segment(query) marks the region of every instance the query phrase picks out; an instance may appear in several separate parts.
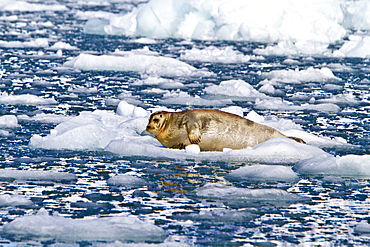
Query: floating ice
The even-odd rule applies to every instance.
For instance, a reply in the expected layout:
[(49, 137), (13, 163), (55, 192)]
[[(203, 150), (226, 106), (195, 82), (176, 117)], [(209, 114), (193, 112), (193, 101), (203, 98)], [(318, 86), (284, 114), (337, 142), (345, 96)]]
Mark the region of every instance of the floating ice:
[(146, 78), (141, 80), (138, 80), (131, 84), (131, 85), (138, 86), (152, 86), (157, 88), (168, 89), (176, 89), (185, 88), (185, 85), (182, 83), (181, 82), (170, 79), (158, 77), (156, 76), (150, 76)]
[(264, 109), (280, 111), (290, 111), (307, 110), (323, 112), (338, 112), (340, 111), (340, 107), (335, 104), (331, 103), (314, 104), (310, 104), (306, 103), (307, 104), (296, 105), (291, 102), (284, 100), (280, 98), (273, 98), (269, 99), (257, 99), (254, 106), (255, 109)]
[(297, 175), (292, 171), (291, 167), (286, 166), (268, 165), (247, 165), (230, 172), (227, 176), (227, 180), (259, 180), (268, 182), (273, 181), (284, 181), (293, 182), (299, 179)]
[(124, 156), (136, 156), (160, 158), (165, 158), (181, 160), (191, 159), (199, 161), (203, 160), (212, 161), (220, 161), (257, 162), (269, 164), (285, 164), (290, 165), (300, 160), (315, 156), (326, 153), (318, 148), (311, 146), (298, 143), (295, 141), (285, 138), (274, 138), (253, 147), (239, 150), (226, 150), (223, 152), (204, 152), (196, 153), (188, 152), (184, 150), (180, 150), (164, 148), (159, 142), (150, 144), (144, 142), (138, 143), (126, 140), (115, 140), (109, 143), (105, 149), (106, 150)]
[(360, 222), (362, 223), (357, 224), (354, 229), (355, 232), (361, 234), (369, 234), (370, 232), (370, 224), (365, 222)]
[(0, 196), (0, 207), (17, 206), (29, 206), (33, 205), (33, 202), (25, 197), (20, 195), (16, 195), (5, 194), (1, 195)]
[[(153, 37), (170, 37), (190, 39), (208, 39), (241, 40), (269, 42), (274, 42), (282, 40), (289, 40), (294, 41), (307, 40), (324, 43), (330, 43), (340, 40), (347, 33), (341, 25), (345, 13), (351, 4), (344, 1), (322, 1), (318, 2), (285, 0), (277, 2), (272, 0), (256, 1), (225, 0), (179, 1), (152, 0), (147, 3), (141, 5), (124, 15), (111, 17), (105, 22), (100, 24), (101, 34)], [(357, 8), (356, 12), (364, 13), (364, 9)], [(323, 12), (322, 8), (328, 10)]]
[(47, 49), (51, 50), (79, 50), (78, 48), (67, 43), (60, 41), (55, 43), (50, 47)]
[(258, 216), (249, 212), (243, 211), (234, 210), (226, 209), (213, 209), (209, 210), (202, 210), (198, 213), (191, 213), (177, 214), (171, 217), (173, 218), (181, 220), (203, 221), (218, 222), (244, 222), (249, 221), (254, 219)]
[(329, 44), (320, 42), (303, 40), (293, 43), (290, 39), (285, 41), (281, 41), (275, 45), (270, 45), (265, 48), (258, 48), (253, 50), (254, 53), (259, 55), (270, 56), (274, 55), (275, 56), (287, 56), (291, 55), (296, 56), (303, 55), (307, 56), (320, 55), (331, 55), (330, 51), (327, 48)]
[(96, 70), (127, 71), (141, 72), (140, 73), (158, 76), (168, 76), (172, 77), (181, 76), (213, 76), (213, 73), (206, 71), (197, 69), (190, 65), (173, 58), (161, 56), (144, 55), (131, 53), (130, 54), (123, 56), (103, 55), (99, 56), (87, 54), (82, 54), (66, 62), (63, 66), (71, 67), (82, 70)]
[[(200, 152), (190, 147), (186, 150), (180, 150), (164, 148), (154, 137), (147, 135), (143, 135), (148, 121), (149, 112), (141, 108), (122, 101), (117, 108), (117, 113), (106, 111), (82, 112), (79, 116), (75, 117), (60, 124), (50, 131), (49, 135), (43, 137), (39, 135), (32, 136), (29, 145), (33, 148), (58, 149), (87, 150), (104, 150), (125, 156), (141, 156), (148, 157), (177, 159), (182, 160), (187, 159), (221, 161), (231, 161), (260, 162), (278, 164), (291, 164), (300, 160), (326, 153), (323, 151), (313, 146), (301, 144), (286, 138), (274, 138), (251, 148), (247, 148), (240, 150), (226, 150), (223, 152)], [(285, 129), (290, 129), (289, 124), (296, 130), (297, 126), (291, 123), (285, 123)], [(229, 110), (242, 112), (242, 108), (230, 108)]]
[[(262, 77), (269, 79), (276, 83), (290, 83), (315, 82), (338, 81), (342, 80), (335, 76), (331, 70), (327, 68), (316, 69), (310, 66), (309, 68), (302, 70), (297, 69), (293, 70), (275, 70), (270, 72), (266, 72), (262, 73)], [(263, 82), (264, 85), (269, 82)]]
[(3, 226), (2, 233), (20, 238), (37, 238), (63, 241), (64, 242), (89, 241), (115, 241), (117, 240), (125, 242), (162, 242), (166, 237), (165, 232), (160, 228), (154, 225), (141, 221), (134, 217), (110, 217), (79, 219), (72, 219), (54, 215), (52, 216), (44, 209), (40, 209), (36, 215), (19, 217)]
[(97, 111), (92, 113), (88, 112), (83, 112), (78, 116), (68, 121), (62, 123), (55, 127), (48, 136), (43, 137), (38, 135), (32, 136), (30, 140), (30, 147), (35, 148), (54, 149), (91, 150), (103, 149), (111, 140), (124, 136), (123, 132), (128, 131), (125, 129), (119, 130), (118, 127), (120, 123), (124, 122), (125, 119), (111, 112)]
[(364, 37), (352, 35), (348, 38), (350, 39), (344, 43), (340, 49), (333, 52), (333, 55), (337, 57), (358, 57), (365, 58), (370, 57), (370, 37), (364, 36), (366, 37)]
[(24, 42), (18, 41), (0, 41), (0, 47), (15, 48), (22, 48), (35, 47), (40, 48), (40, 47), (44, 48), (49, 46), (49, 44), (48, 39), (44, 38), (37, 38), (32, 40)]
[(294, 171), (295, 171), (301, 174), (311, 174), (324, 175), (347, 176), (353, 176), (370, 177), (370, 155), (349, 155), (338, 157), (333, 156), (328, 154), (324, 154), (300, 161), (293, 167)]
[(268, 98), (269, 97), (264, 94), (259, 92), (255, 89), (248, 83), (242, 80), (230, 80), (226, 81), (222, 81), (219, 85), (213, 85), (205, 88), (204, 91), (209, 94), (227, 96), (227, 98), (229, 98), (241, 100), (248, 100)]
[(53, 123), (58, 124), (64, 122), (74, 117), (70, 116), (60, 115), (54, 114), (50, 114), (40, 113), (33, 116), (32, 117), (25, 115), (19, 115), (17, 116), (18, 120), (22, 121), (33, 122), (49, 123)]
[(140, 178), (136, 176), (124, 174), (120, 174), (112, 177), (107, 180), (107, 184), (109, 185), (120, 186), (129, 187), (127, 188), (140, 187), (147, 186), (148, 184), (148, 182), (144, 179)]
[(203, 106), (223, 106), (228, 105), (233, 103), (231, 99), (227, 99), (213, 100), (204, 99), (196, 95), (194, 97), (185, 92), (181, 91), (171, 91), (173, 92), (168, 92), (163, 95), (163, 99), (159, 100), (158, 103), (165, 105), (182, 105)]
[(29, 12), (38, 11), (67, 11), (68, 9), (66, 6), (57, 4), (45, 4), (31, 3), (24, 1), (3, 0), (0, 0), (0, 10), (3, 11), (31, 11)]
[(47, 171), (25, 170), (2, 169), (0, 169), (0, 170), (0, 178), (5, 179), (25, 180), (28, 181), (44, 181), (65, 182), (69, 182), (76, 181), (77, 179), (75, 175), (70, 173), (62, 172)]
[(292, 120), (282, 119), (273, 116), (265, 117), (259, 114), (254, 111), (252, 111), (247, 114), (246, 118), (255, 122), (265, 125), (269, 126), (278, 130), (287, 136), (293, 137), (297, 137), (303, 139), (307, 144), (315, 146), (321, 148), (346, 148), (351, 146), (343, 139), (339, 138), (334, 138), (319, 136), (303, 131), (300, 125), (296, 124)]
[(217, 63), (245, 63), (250, 61), (251, 56), (245, 55), (238, 51), (234, 50), (230, 47), (219, 48), (212, 46), (210, 46), (203, 49), (193, 48), (190, 50), (184, 50), (180, 57), (181, 60), (192, 61), (208, 62)]
[(9, 94), (5, 92), (1, 92), (0, 95), (0, 104), (17, 105), (48, 105), (57, 104), (57, 101), (52, 98), (45, 98), (34, 95), (29, 94), (13, 95), (9, 95)]
[(17, 128), (21, 126), (18, 124), (18, 120), (16, 116), (12, 115), (5, 115), (0, 117), (0, 129), (8, 129)]
[(289, 193), (286, 191), (279, 189), (254, 189), (240, 188), (226, 185), (218, 183), (209, 183), (195, 190), (197, 196), (201, 198), (205, 198), (225, 200), (241, 200), (264, 201), (303, 201), (308, 199), (301, 196)]

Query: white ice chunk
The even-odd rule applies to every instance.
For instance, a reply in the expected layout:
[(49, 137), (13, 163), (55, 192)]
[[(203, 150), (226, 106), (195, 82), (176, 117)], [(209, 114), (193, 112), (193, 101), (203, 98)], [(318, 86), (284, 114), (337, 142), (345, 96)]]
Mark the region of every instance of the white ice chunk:
[(68, 9), (66, 6), (57, 4), (45, 4), (31, 3), (24, 1), (20, 1), (4, 0), (0, 2), (0, 7), (1, 11), (25, 11), (29, 12), (42, 11), (67, 11)]
[(196, 154), (200, 153), (200, 147), (196, 144), (191, 144), (193, 145), (189, 145), (185, 147), (185, 149), (187, 153)]
[(239, 100), (248, 100), (258, 98), (267, 98), (269, 97), (264, 94), (259, 92), (255, 89), (248, 83), (242, 80), (230, 80), (226, 81), (222, 81), (219, 85), (214, 85), (206, 87), (204, 90), (206, 93), (216, 95), (221, 95), (235, 98)]
[[(310, 41), (328, 44), (342, 39), (346, 34), (346, 30), (342, 25), (346, 17), (352, 18), (358, 13), (361, 17), (358, 22), (352, 21), (351, 29), (355, 29), (362, 20), (366, 20), (366, 8), (355, 8), (350, 13), (349, 9), (354, 3), (348, 2), (331, 0), (327, 1), (302, 1), (284, 0), (280, 1), (266, 0), (259, 1), (247, 0), (243, 1), (237, 0), (207, 0), (193, 1), (173, 0), (169, 1), (163, 0), (152, 0), (135, 8), (131, 12), (109, 17), (104, 23), (97, 23), (100, 34), (107, 34), (133, 36), (194, 39), (205, 39), (242, 40), (262, 42), (274, 42), (289, 40), (294, 42), (301, 41)], [(90, 31), (85, 27), (85, 32)], [(307, 45), (306, 49), (311, 49)]]
[(44, 38), (38, 38), (28, 41), (24, 42), (18, 41), (0, 41), (0, 47), (15, 48), (23, 48), (34, 47), (38, 48), (43, 47), (41, 48), (48, 47), (49, 43), (48, 44), (48, 39)]
[(55, 43), (50, 47), (47, 49), (51, 50), (79, 50), (78, 48), (67, 43), (60, 41)]
[(144, 109), (140, 107), (135, 106), (126, 102), (127, 101), (120, 101), (120, 102), (117, 107), (116, 112), (118, 115), (130, 118), (134, 118), (147, 117), (149, 116), (149, 113)]
[(122, 186), (131, 188), (134, 187), (140, 187), (147, 186), (148, 184), (148, 182), (144, 179), (140, 178), (136, 176), (125, 174), (121, 174), (112, 177), (107, 180), (107, 185)]
[(370, 177), (370, 155), (349, 155), (337, 157), (327, 154), (306, 159), (299, 162), (292, 168), (296, 171), (301, 174), (315, 174), (324, 175), (347, 176), (351, 176)]
[(297, 69), (293, 70), (275, 70), (270, 72), (266, 72), (262, 73), (262, 77), (281, 83), (291, 83), (312, 82), (317, 82), (336, 81), (340, 81), (341, 79), (335, 76), (330, 69), (325, 67), (318, 69), (310, 67), (302, 70)]
[(45, 209), (42, 209), (35, 215), (19, 217), (4, 226), (1, 233), (8, 235), (15, 235), (19, 237), (29, 238), (54, 239), (67, 242), (84, 241), (114, 241), (118, 240), (126, 242), (143, 242), (148, 241), (161, 242), (166, 238), (166, 234), (161, 228), (149, 223), (141, 221), (134, 217), (104, 217), (98, 218), (76, 219), (67, 218), (55, 215), (51, 216)]
[(235, 50), (229, 46), (222, 48), (218, 48), (214, 46), (210, 46), (203, 49), (199, 49), (194, 47), (190, 50), (186, 50), (181, 54), (180, 59), (188, 61), (213, 62), (211, 63), (244, 63), (248, 62), (251, 58), (251, 56), (242, 54), (241, 52)]
[(259, 180), (268, 182), (273, 181), (286, 181), (291, 182), (296, 181), (300, 178), (292, 171), (291, 167), (286, 166), (266, 165), (247, 165), (230, 172), (227, 176), (227, 179), (236, 180)]
[(254, 189), (240, 188), (226, 185), (218, 183), (209, 183), (195, 190), (197, 196), (201, 198), (207, 198), (225, 200), (240, 200), (263, 201), (303, 201), (308, 199), (298, 195), (292, 194), (280, 189)]
[(253, 50), (254, 53), (259, 55), (270, 56), (274, 55), (275, 56), (286, 56), (290, 55), (297, 56), (302, 55), (306, 56), (321, 55), (330, 55), (330, 51), (327, 48), (329, 44), (327, 43), (316, 42), (316, 41), (301, 40), (294, 43), (290, 40), (281, 41), (275, 45), (270, 45), (265, 48), (258, 48)]
[(0, 95), (0, 104), (19, 105), (50, 105), (57, 104), (56, 100), (52, 98), (45, 98), (38, 96), (29, 94), (13, 95), (9, 95), (9, 94), (5, 92), (1, 92)]
[(358, 224), (357, 224), (354, 229), (355, 232), (361, 234), (369, 234), (370, 232), (370, 224), (366, 222), (362, 222)]
[(357, 36), (353, 35), (349, 37), (349, 40), (344, 43), (340, 49), (333, 52), (333, 55), (337, 57), (358, 57), (365, 58), (370, 57), (370, 37), (364, 36), (366, 37)]
[(65, 182), (69, 182), (77, 180), (76, 176), (73, 174), (65, 172), (46, 171), (28, 170), (22, 170), (4, 169), (0, 169), (0, 178), (8, 178), (17, 180), (36, 181), (44, 181)]
[(159, 102), (158, 103), (166, 105), (186, 105), (207, 106), (223, 106), (228, 105), (233, 103), (231, 99), (227, 99), (213, 100), (204, 99), (196, 95), (197, 96), (192, 96), (185, 92), (176, 90), (178, 91), (176, 91), (168, 92), (164, 94), (163, 99), (159, 100)]
[[(138, 80), (131, 84), (131, 85), (140, 86), (149, 86), (158, 87), (164, 89), (176, 89), (185, 88), (185, 85), (182, 83), (178, 81), (171, 79), (163, 78), (155, 76), (148, 76), (148, 77), (141, 80)], [(158, 88), (153, 88), (156, 89)]]
[(34, 122), (49, 123), (53, 123), (58, 124), (64, 122), (74, 117), (70, 116), (60, 115), (55, 114), (51, 114), (39, 113), (34, 116), (30, 117), (26, 115), (18, 115), (17, 118), (21, 121)]
[(63, 66), (70, 67), (82, 70), (115, 71), (132, 71), (157, 76), (213, 76), (213, 73), (203, 70), (199, 70), (192, 66), (186, 63), (173, 58), (162, 56), (157, 56), (136, 54), (134, 52), (124, 56), (104, 55), (99, 56), (87, 54), (82, 54), (66, 62)]
[(2, 195), (0, 195), (0, 205), (1, 207), (16, 206), (29, 206), (33, 205), (33, 202), (25, 197), (20, 195), (16, 195), (4, 194)]
[(335, 104), (331, 103), (313, 104), (309, 104), (295, 105), (291, 102), (284, 100), (280, 98), (273, 98), (271, 99), (264, 99), (262, 100), (258, 99), (256, 100), (254, 108), (257, 109), (264, 109), (282, 111), (289, 111), (308, 110), (324, 112), (338, 112), (340, 111), (340, 107)]
[(122, 140), (116, 140), (111, 142), (105, 149), (105, 150), (125, 156), (138, 156), (160, 158), (166, 158), (182, 160), (189, 159), (193, 159), (199, 161), (205, 160), (210, 161), (220, 161), (257, 162), (269, 164), (282, 164), (290, 165), (300, 160), (326, 153), (318, 148), (296, 142), (287, 138), (274, 138), (250, 148), (247, 148), (239, 150), (229, 150), (226, 152), (202, 152), (195, 154), (186, 152), (185, 150), (180, 150), (164, 148), (159, 142), (150, 144), (145, 142), (139, 143), (135, 143), (134, 141)]
[(139, 143), (143, 141), (150, 143), (152, 142), (147, 140), (148, 136), (140, 136), (139, 134), (144, 131), (147, 123), (147, 116), (150, 114), (142, 108), (131, 105), (123, 101), (118, 106), (117, 111), (120, 115), (110, 111), (81, 112), (79, 116), (70, 119), (61, 123), (51, 130), (49, 135), (43, 137), (37, 134), (32, 136), (29, 145), (33, 148), (56, 149), (87, 150), (96, 150), (103, 149), (113, 140), (121, 139), (130, 140), (134, 140)]
[(17, 128), (21, 126), (18, 124), (18, 120), (16, 116), (12, 115), (5, 115), (0, 117), (0, 129), (8, 129)]

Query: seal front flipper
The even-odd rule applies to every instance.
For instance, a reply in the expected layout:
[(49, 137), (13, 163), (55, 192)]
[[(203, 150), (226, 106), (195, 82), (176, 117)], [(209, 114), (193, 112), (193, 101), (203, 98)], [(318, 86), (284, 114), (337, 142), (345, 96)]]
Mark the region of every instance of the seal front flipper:
[(198, 123), (193, 123), (191, 124), (187, 124), (186, 127), (188, 135), (189, 140), (191, 144), (197, 144), (201, 141), (201, 137), (200, 128)]
[(185, 145), (183, 143), (179, 143), (175, 145), (174, 145), (171, 147), (169, 148), (176, 149), (185, 149)]
[(201, 137), (200, 130), (198, 129), (194, 130), (192, 130), (188, 133), (188, 137), (189, 139), (191, 144), (197, 144), (201, 141)]

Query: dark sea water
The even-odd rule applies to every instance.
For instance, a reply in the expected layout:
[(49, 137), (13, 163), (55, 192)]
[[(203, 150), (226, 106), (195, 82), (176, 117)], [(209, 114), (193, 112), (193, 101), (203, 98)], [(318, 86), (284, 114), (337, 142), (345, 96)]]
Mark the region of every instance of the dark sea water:
[[(231, 171), (244, 165), (240, 163), (180, 161), (134, 157), (125, 157), (102, 151), (83, 151), (31, 149), (28, 143), (34, 134), (46, 135), (58, 124), (29, 121), (19, 119), (20, 128), (8, 130), (12, 135), (0, 137), (0, 168), (12, 168), (20, 170), (58, 171), (72, 173), (78, 177), (77, 182), (65, 183), (38, 181), (0, 180), (0, 194), (19, 194), (31, 199), (35, 205), (27, 207), (0, 207), (1, 222), (3, 226), (19, 217), (34, 214), (41, 208), (75, 219), (94, 216), (99, 217), (132, 214), (165, 230), (172, 242), (184, 243), (194, 246), (293, 246), (297, 245), (312, 246), (368, 245), (370, 236), (354, 232), (354, 227), (361, 222), (370, 222), (369, 178), (358, 178), (299, 175), (299, 182), (242, 181), (227, 182), (225, 176)], [(178, 58), (181, 50), (212, 45), (218, 47), (230, 46), (246, 54), (252, 55), (252, 49), (267, 46), (261, 43), (222, 41), (194, 41), (188, 44), (180, 44), (180, 40), (164, 39), (155, 44), (129, 43), (130, 37), (92, 35), (83, 33), (84, 20), (77, 20), (73, 14), (76, 10), (87, 11), (102, 10), (117, 13), (125, 9), (117, 2), (102, 6), (66, 3), (72, 10), (65, 12), (0, 12), (0, 16), (18, 15), (18, 20), (0, 20), (1, 40), (26, 42), (29, 38), (48, 38), (50, 43), (62, 41), (78, 48), (80, 50), (64, 50), (62, 56), (57, 56), (55, 51), (42, 47), (14, 48), (0, 47), (0, 91), (15, 95), (30, 94), (47, 98), (54, 97), (57, 105), (43, 106), (4, 104), (0, 105), (0, 115), (33, 116), (42, 113), (76, 117), (80, 112), (97, 110), (114, 111), (117, 107), (106, 103), (106, 99), (117, 99), (122, 92), (130, 92), (140, 100), (140, 106), (146, 109), (155, 106), (160, 96), (142, 93), (150, 86), (135, 86), (129, 85), (141, 75), (134, 72), (95, 71), (70, 72), (57, 70), (69, 57), (76, 57), (84, 50), (98, 55), (120, 50), (140, 49), (146, 46), (162, 55)], [(198, 85), (180, 89), (190, 94), (202, 96), (202, 90), (206, 84), (215, 84), (228, 79), (241, 79), (255, 86), (262, 80), (260, 73), (275, 70), (315, 67), (320, 68), (330, 64), (341, 64), (352, 70), (333, 70), (335, 75), (343, 80), (334, 83), (342, 89), (328, 91), (322, 82), (312, 82), (277, 87), (285, 93), (281, 97), (294, 103), (301, 103), (291, 97), (298, 92), (309, 97), (314, 95), (316, 99), (330, 98), (334, 94), (352, 93), (360, 103), (342, 103), (340, 112), (332, 113), (303, 110), (295, 111), (258, 110), (249, 102), (235, 100), (234, 104), (248, 110), (256, 110), (259, 114), (293, 120), (309, 133), (331, 137), (340, 137), (354, 146), (346, 149), (325, 149), (328, 153), (336, 155), (354, 154), (358, 155), (369, 154), (370, 124), (370, 63), (369, 59), (316, 57), (312, 59), (294, 57), (301, 64), (293, 65), (284, 63), (286, 56), (266, 56), (264, 60), (238, 64), (224, 64), (188, 62), (198, 68), (206, 68), (218, 76), (210, 78), (177, 78), (184, 84), (196, 83)], [(310, 198), (308, 201), (285, 203), (238, 200), (224, 200), (202, 199), (194, 195), (194, 189), (213, 182), (231, 184), (237, 187), (253, 189), (277, 188)], [(62, 243), (57, 239), (45, 240), (30, 236), (23, 238), (3, 234), (1, 244), (11, 246), (74, 245), (87, 246), (97, 244), (93, 242)], [(150, 184), (137, 188), (108, 186), (106, 180), (115, 175), (135, 171)], [(68, 90), (80, 86), (99, 89), (94, 93), (83, 92), (78, 94), (78, 98), (65, 97)], [(76, 194), (89, 202), (71, 202), (65, 199)], [(203, 106), (166, 105), (173, 109), (189, 109)], [(39, 24), (51, 21), (52, 26)]]

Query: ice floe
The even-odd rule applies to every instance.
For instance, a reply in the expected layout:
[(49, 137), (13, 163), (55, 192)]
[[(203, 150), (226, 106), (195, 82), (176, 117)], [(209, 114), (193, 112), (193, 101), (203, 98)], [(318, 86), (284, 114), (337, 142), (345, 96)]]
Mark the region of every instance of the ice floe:
[(2, 169), (0, 169), (0, 179), (12, 179), (16, 180), (37, 181), (44, 181), (65, 182), (72, 182), (77, 180), (77, 177), (73, 174), (65, 172), (48, 171), (26, 170), (3, 169)]
[[(260, 162), (278, 164), (292, 164), (300, 160), (326, 153), (315, 146), (301, 144), (286, 138), (275, 138), (250, 148), (239, 150), (224, 150), (224, 152), (198, 152), (196, 148), (189, 148), (185, 150), (168, 149), (163, 147), (155, 138), (144, 133), (150, 113), (144, 109), (130, 104), (125, 101), (121, 101), (117, 107), (116, 113), (109, 111), (105, 111), (83, 112), (79, 115), (61, 123), (51, 130), (47, 136), (33, 135), (30, 140), (30, 146), (33, 148), (56, 149), (87, 150), (106, 150), (124, 156), (139, 156), (161, 158), (177, 159), (181, 160), (188, 159), (218, 161), (239, 161)], [(274, 119), (265, 120), (263, 116), (253, 113), (248, 116), (253, 120), (274, 127), (279, 126), (279, 130), (284, 131), (291, 136), (307, 138), (308, 143), (315, 138), (314, 136), (303, 131), (299, 126), (288, 120)], [(334, 142), (324, 138), (316, 137), (315, 141), (321, 140), (320, 145), (325, 147), (328, 144), (331, 148)], [(244, 111), (240, 108), (232, 107), (222, 109), (242, 115)], [(334, 143), (338, 145), (339, 141)]]
[(57, 4), (46, 4), (32, 3), (25, 1), (2, 0), (1, 0), (0, 3), (0, 10), (3, 11), (32, 11), (30, 12), (39, 11), (67, 11), (68, 9), (66, 6)]
[(300, 161), (292, 168), (297, 172), (301, 174), (329, 175), (342, 176), (347, 176), (370, 177), (370, 155), (347, 155), (339, 157), (327, 154), (324, 154)]
[(179, 77), (186, 76), (197, 76), (201, 77), (206, 76), (213, 76), (214, 74), (208, 71), (198, 69), (186, 63), (173, 58), (162, 56), (138, 54), (134, 52), (120, 56), (114, 55), (100, 55), (100, 56), (88, 54), (81, 54), (77, 57), (73, 58), (65, 63), (64, 66), (82, 70), (98, 70), (102, 71), (106, 70), (117, 71), (132, 71), (157, 76)]
[[(340, 81), (341, 79), (335, 76), (332, 71), (328, 68), (324, 67), (319, 69), (311, 67), (300, 70), (298, 68), (294, 70), (274, 70), (270, 72), (266, 72), (262, 73), (262, 77), (274, 82), (275, 83), (290, 83), (295, 84), (293, 83), (312, 82), (319, 82), (336, 81)], [(266, 84), (265, 82), (261, 84)]]
[(50, 105), (57, 104), (56, 100), (52, 98), (44, 98), (39, 96), (28, 94), (13, 95), (9, 94), (6, 92), (0, 92), (0, 104), (11, 105)]
[[(257, 2), (253, 1), (226, 0), (212, 1), (208, 0), (198, 1), (174, 1), (152, 0), (135, 8), (130, 12), (120, 16), (107, 17), (106, 22), (101, 23), (102, 34), (155, 37), (170, 37), (190, 39), (214, 39), (260, 41), (265, 42), (275, 42), (281, 40), (311, 40), (324, 43), (334, 42), (341, 39), (347, 32), (340, 24), (343, 20), (346, 7), (343, 1), (330, 1), (315, 3), (308, 1), (293, 2), (288, 0), (278, 2), (267, 0)], [(330, 10), (322, 13), (322, 9)]]
[(133, 175), (122, 174), (111, 177), (107, 180), (107, 184), (109, 185), (118, 186), (122, 186), (130, 188), (136, 187), (140, 187), (145, 186), (149, 184), (146, 180)]
[(219, 63), (245, 63), (251, 61), (251, 56), (242, 54), (242, 53), (233, 49), (229, 46), (221, 48), (210, 46), (203, 49), (195, 48), (195, 47), (190, 50), (183, 51), (180, 57), (181, 60), (192, 61), (206, 62)]
[(309, 199), (298, 195), (292, 194), (286, 191), (279, 189), (254, 189), (240, 188), (232, 186), (222, 184), (218, 183), (209, 183), (195, 190), (196, 196), (200, 198), (204, 198), (224, 200), (239, 200), (262, 201), (304, 201)]
[(229, 180), (260, 180), (261, 182), (280, 181), (293, 182), (299, 179), (297, 174), (292, 171), (291, 167), (286, 166), (270, 165), (247, 165), (230, 172), (226, 177)]
[(235, 99), (245, 101), (259, 99), (269, 98), (268, 96), (258, 91), (252, 86), (248, 83), (242, 80), (230, 80), (226, 81), (222, 81), (219, 85), (214, 85), (206, 87), (204, 90), (206, 93), (214, 95), (223, 96), (226, 98), (230, 99)]
[(132, 216), (125, 217), (123, 216), (79, 219), (73, 219), (55, 215), (51, 215), (44, 209), (40, 209), (37, 214), (29, 216), (25, 216), (17, 218), (3, 227), (1, 233), (20, 238), (36, 238), (53, 240), (57, 240), (68, 243), (78, 241), (109, 241), (136, 242), (162, 242), (166, 237), (164, 230), (150, 223), (143, 222)]
[(16, 116), (12, 115), (5, 115), (0, 117), (0, 129), (11, 129), (20, 127), (19, 123), (18, 125), (18, 120)]
[(0, 207), (17, 206), (32, 206), (33, 204), (33, 202), (25, 197), (21, 195), (17, 195), (3, 194), (4, 195), (0, 195)]
[(27, 48), (31, 47), (40, 48), (45, 48), (49, 46), (49, 42), (48, 39), (44, 38), (37, 38), (29, 41), (22, 42), (20, 41), (1, 41), (0, 39), (0, 47), (13, 48)]

